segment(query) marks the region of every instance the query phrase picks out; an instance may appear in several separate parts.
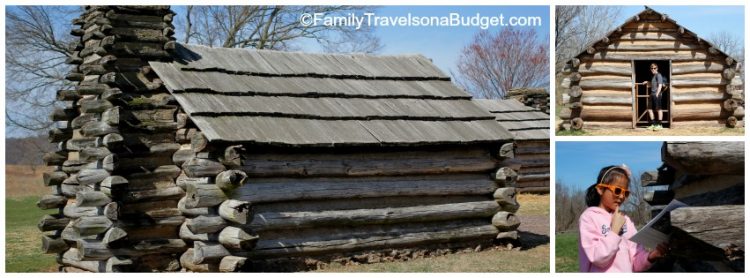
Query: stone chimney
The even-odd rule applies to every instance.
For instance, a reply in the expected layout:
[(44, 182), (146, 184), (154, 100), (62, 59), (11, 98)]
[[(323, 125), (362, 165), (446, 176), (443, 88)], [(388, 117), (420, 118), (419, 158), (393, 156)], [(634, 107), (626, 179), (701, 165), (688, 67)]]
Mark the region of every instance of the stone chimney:
[(74, 89), (57, 91), (57, 99), (65, 104), (64, 108), (56, 109), (51, 116), (58, 126), (49, 132), (50, 141), (59, 144), (56, 151), (45, 155), (45, 162), (55, 168), (52, 172), (44, 174), (44, 184), (54, 189), (39, 201), (38, 206), (43, 209), (56, 210), (42, 219), (38, 226), (43, 232), (43, 250), (47, 253), (57, 253), (61, 272), (160, 271), (175, 271), (180, 269), (178, 256), (186, 250), (186, 244), (178, 235), (185, 218), (177, 208), (178, 200), (184, 196), (184, 190), (174, 182), (182, 169), (172, 161), (172, 155), (181, 147), (176, 135), (188, 118), (178, 111), (178, 105), (149, 67), (148, 61), (169, 60), (175, 47), (173, 13), (168, 6), (87, 6), (80, 17), (72, 21), (77, 27), (70, 32), (80, 39), (71, 46), (68, 62), (73, 66), (66, 79), (77, 83)]

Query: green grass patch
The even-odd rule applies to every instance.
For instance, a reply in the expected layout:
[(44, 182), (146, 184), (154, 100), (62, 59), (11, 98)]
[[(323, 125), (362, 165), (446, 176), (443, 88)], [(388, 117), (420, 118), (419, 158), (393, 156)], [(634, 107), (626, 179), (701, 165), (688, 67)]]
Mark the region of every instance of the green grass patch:
[(556, 256), (555, 260), (556, 264), (556, 272), (579, 272), (578, 255), (578, 232), (565, 232), (563, 233), (557, 233), (556, 236), (555, 246)]
[(35, 205), (40, 197), (26, 197), (17, 199), (6, 198), (6, 239), (6, 248), (5, 252), (6, 262), (6, 272), (47, 272), (56, 270), (55, 254), (43, 254), (40, 247), (42, 234), (37, 228), (37, 223), (43, 215), (50, 213), (54, 210), (46, 211), (41, 210)]
[(582, 130), (558, 130), (556, 133), (556, 135), (561, 136), (579, 136), (588, 135), (588, 133), (586, 131)]

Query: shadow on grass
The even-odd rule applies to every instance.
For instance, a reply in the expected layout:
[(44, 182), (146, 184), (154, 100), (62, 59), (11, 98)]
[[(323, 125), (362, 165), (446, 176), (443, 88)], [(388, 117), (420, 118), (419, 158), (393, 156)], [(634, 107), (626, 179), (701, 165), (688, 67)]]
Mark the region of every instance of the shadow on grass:
[(523, 231), (519, 231), (520, 244), (521, 250), (528, 250), (542, 245), (546, 245), (550, 243), (550, 237), (547, 235), (539, 234)]

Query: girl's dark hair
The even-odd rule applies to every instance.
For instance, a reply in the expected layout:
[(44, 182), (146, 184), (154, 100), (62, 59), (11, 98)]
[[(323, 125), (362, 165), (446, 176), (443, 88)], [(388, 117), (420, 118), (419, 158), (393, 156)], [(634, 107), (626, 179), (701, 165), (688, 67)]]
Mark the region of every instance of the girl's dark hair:
[(611, 165), (603, 168), (600, 171), (596, 183), (587, 188), (586, 193), (585, 200), (587, 207), (598, 206), (601, 200), (601, 197), (598, 193), (596, 189), (596, 185), (600, 183), (607, 184), (611, 184), (618, 180), (625, 179), (629, 185), (629, 179), (627, 171), (620, 166)]

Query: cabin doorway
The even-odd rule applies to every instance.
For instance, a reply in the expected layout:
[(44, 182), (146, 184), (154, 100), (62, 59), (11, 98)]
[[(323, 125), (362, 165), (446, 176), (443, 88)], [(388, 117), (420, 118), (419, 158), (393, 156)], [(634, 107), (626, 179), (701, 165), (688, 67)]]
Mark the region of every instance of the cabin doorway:
[[(662, 120), (661, 124), (665, 128), (671, 127), (672, 119), (671, 82), (671, 60), (634, 60), (632, 63), (634, 86), (633, 84), (634, 104), (634, 111), (633, 126), (634, 128), (651, 126), (651, 121), (648, 111), (653, 105), (650, 96), (651, 85), (650, 82), (653, 76), (650, 69), (651, 64), (654, 63), (658, 66), (658, 70), (665, 80), (665, 87), (662, 91), (661, 102)], [(654, 117), (657, 118), (659, 114), (654, 111)], [(641, 84), (645, 81), (649, 81), (649, 84)]]

